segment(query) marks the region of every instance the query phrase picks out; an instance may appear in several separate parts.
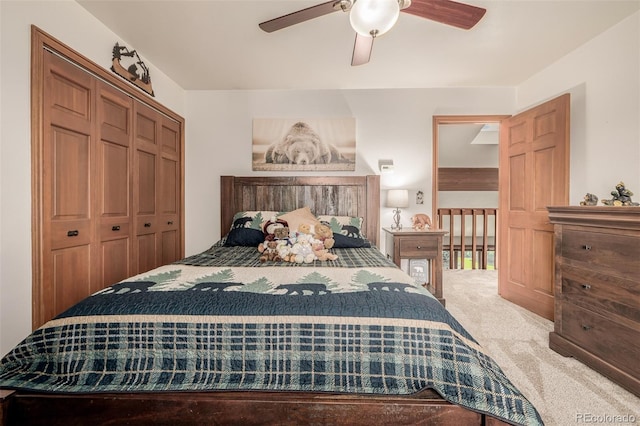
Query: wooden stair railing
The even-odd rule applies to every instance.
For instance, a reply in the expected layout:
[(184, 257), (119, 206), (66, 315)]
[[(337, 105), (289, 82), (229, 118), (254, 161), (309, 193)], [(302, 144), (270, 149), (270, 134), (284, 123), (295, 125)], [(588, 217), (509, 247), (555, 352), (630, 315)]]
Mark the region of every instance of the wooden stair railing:
[[(449, 252), (449, 269), (457, 269), (459, 255), (461, 259), (460, 268), (464, 270), (464, 257), (466, 251), (471, 251), (471, 269), (487, 269), (489, 265), (488, 255), (491, 251), (495, 252), (495, 248), (497, 224), (497, 208), (438, 208), (437, 213), (437, 223), (443, 228), (448, 224), (449, 235), (443, 246), (443, 252)], [(466, 217), (471, 218), (471, 236), (467, 235)], [(478, 218), (482, 219), (482, 229), (478, 231)], [(495, 253), (493, 267), (497, 269)], [(477, 254), (480, 254), (480, 259), (477, 259)], [(489, 220), (492, 215), (494, 220)]]

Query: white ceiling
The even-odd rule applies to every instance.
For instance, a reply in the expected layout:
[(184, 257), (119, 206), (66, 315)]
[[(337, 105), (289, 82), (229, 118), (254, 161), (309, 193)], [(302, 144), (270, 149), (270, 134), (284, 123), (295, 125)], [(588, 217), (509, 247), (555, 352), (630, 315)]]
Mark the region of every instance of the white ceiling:
[[(474, 86), (515, 86), (612, 26), (640, 9), (640, 0), (469, 0), (464, 2), (488, 9), (487, 13), (475, 28), (466, 31), (403, 13), (392, 30), (375, 40), (371, 62), (354, 68), (350, 64), (355, 34), (351, 28), (347, 14), (337, 12), (272, 33), (266, 33), (259, 29), (258, 23), (325, 1), (219, 0), (159, 0), (153, 1), (75, 0), (122, 38), (118, 41), (133, 49), (186, 90), (227, 89), (315, 89), (465, 87)], [(153, 67), (150, 72), (153, 81)]]

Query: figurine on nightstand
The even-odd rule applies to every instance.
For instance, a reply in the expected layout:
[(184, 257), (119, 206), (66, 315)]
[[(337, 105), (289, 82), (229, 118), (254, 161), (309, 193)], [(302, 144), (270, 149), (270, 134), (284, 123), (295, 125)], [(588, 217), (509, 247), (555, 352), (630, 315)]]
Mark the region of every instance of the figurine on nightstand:
[(430, 229), (431, 227), (431, 221), (428, 215), (424, 214), (416, 214), (411, 217), (413, 229), (417, 230), (421, 230)]

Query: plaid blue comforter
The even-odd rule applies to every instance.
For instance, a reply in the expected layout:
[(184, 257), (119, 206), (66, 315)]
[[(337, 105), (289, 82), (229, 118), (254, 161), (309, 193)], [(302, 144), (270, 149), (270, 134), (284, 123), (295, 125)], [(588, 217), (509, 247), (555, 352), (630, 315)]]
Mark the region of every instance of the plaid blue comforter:
[(432, 387), (447, 400), (519, 425), (543, 424), (537, 412), (461, 325), (423, 288), (413, 284), (410, 277), (390, 263), (375, 249), (348, 249), (339, 263), (318, 262), (300, 267), (274, 263), (251, 265), (258, 256), (255, 249), (233, 249), (233, 258), (220, 247), (137, 276), (96, 293), (38, 329), (0, 361), (0, 388), (72, 393), (234, 390), (266, 390), (377, 394), (409, 394)]

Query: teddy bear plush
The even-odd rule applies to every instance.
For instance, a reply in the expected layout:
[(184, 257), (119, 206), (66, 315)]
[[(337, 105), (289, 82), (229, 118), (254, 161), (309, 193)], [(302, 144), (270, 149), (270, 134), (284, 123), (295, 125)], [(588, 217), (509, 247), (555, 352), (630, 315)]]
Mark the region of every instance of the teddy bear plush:
[(291, 248), (290, 262), (299, 263), (309, 263), (313, 262), (316, 258), (311, 245), (312, 237), (310, 234), (300, 234)]
[(268, 261), (278, 261), (282, 260), (280, 255), (277, 249), (277, 245), (278, 245), (277, 241), (272, 240), (270, 241), (266, 241), (263, 243), (259, 243), (258, 250), (261, 254), (259, 259), (261, 263)]
[(329, 250), (325, 248), (324, 244), (321, 240), (316, 240), (312, 245), (312, 249), (315, 256), (319, 261), (334, 260), (338, 258), (336, 254), (329, 252)]
[(315, 224), (314, 233), (314, 238), (320, 241), (322, 241), (325, 249), (330, 249), (334, 246), (335, 242), (332, 229), (327, 225), (321, 223), (316, 225)]

